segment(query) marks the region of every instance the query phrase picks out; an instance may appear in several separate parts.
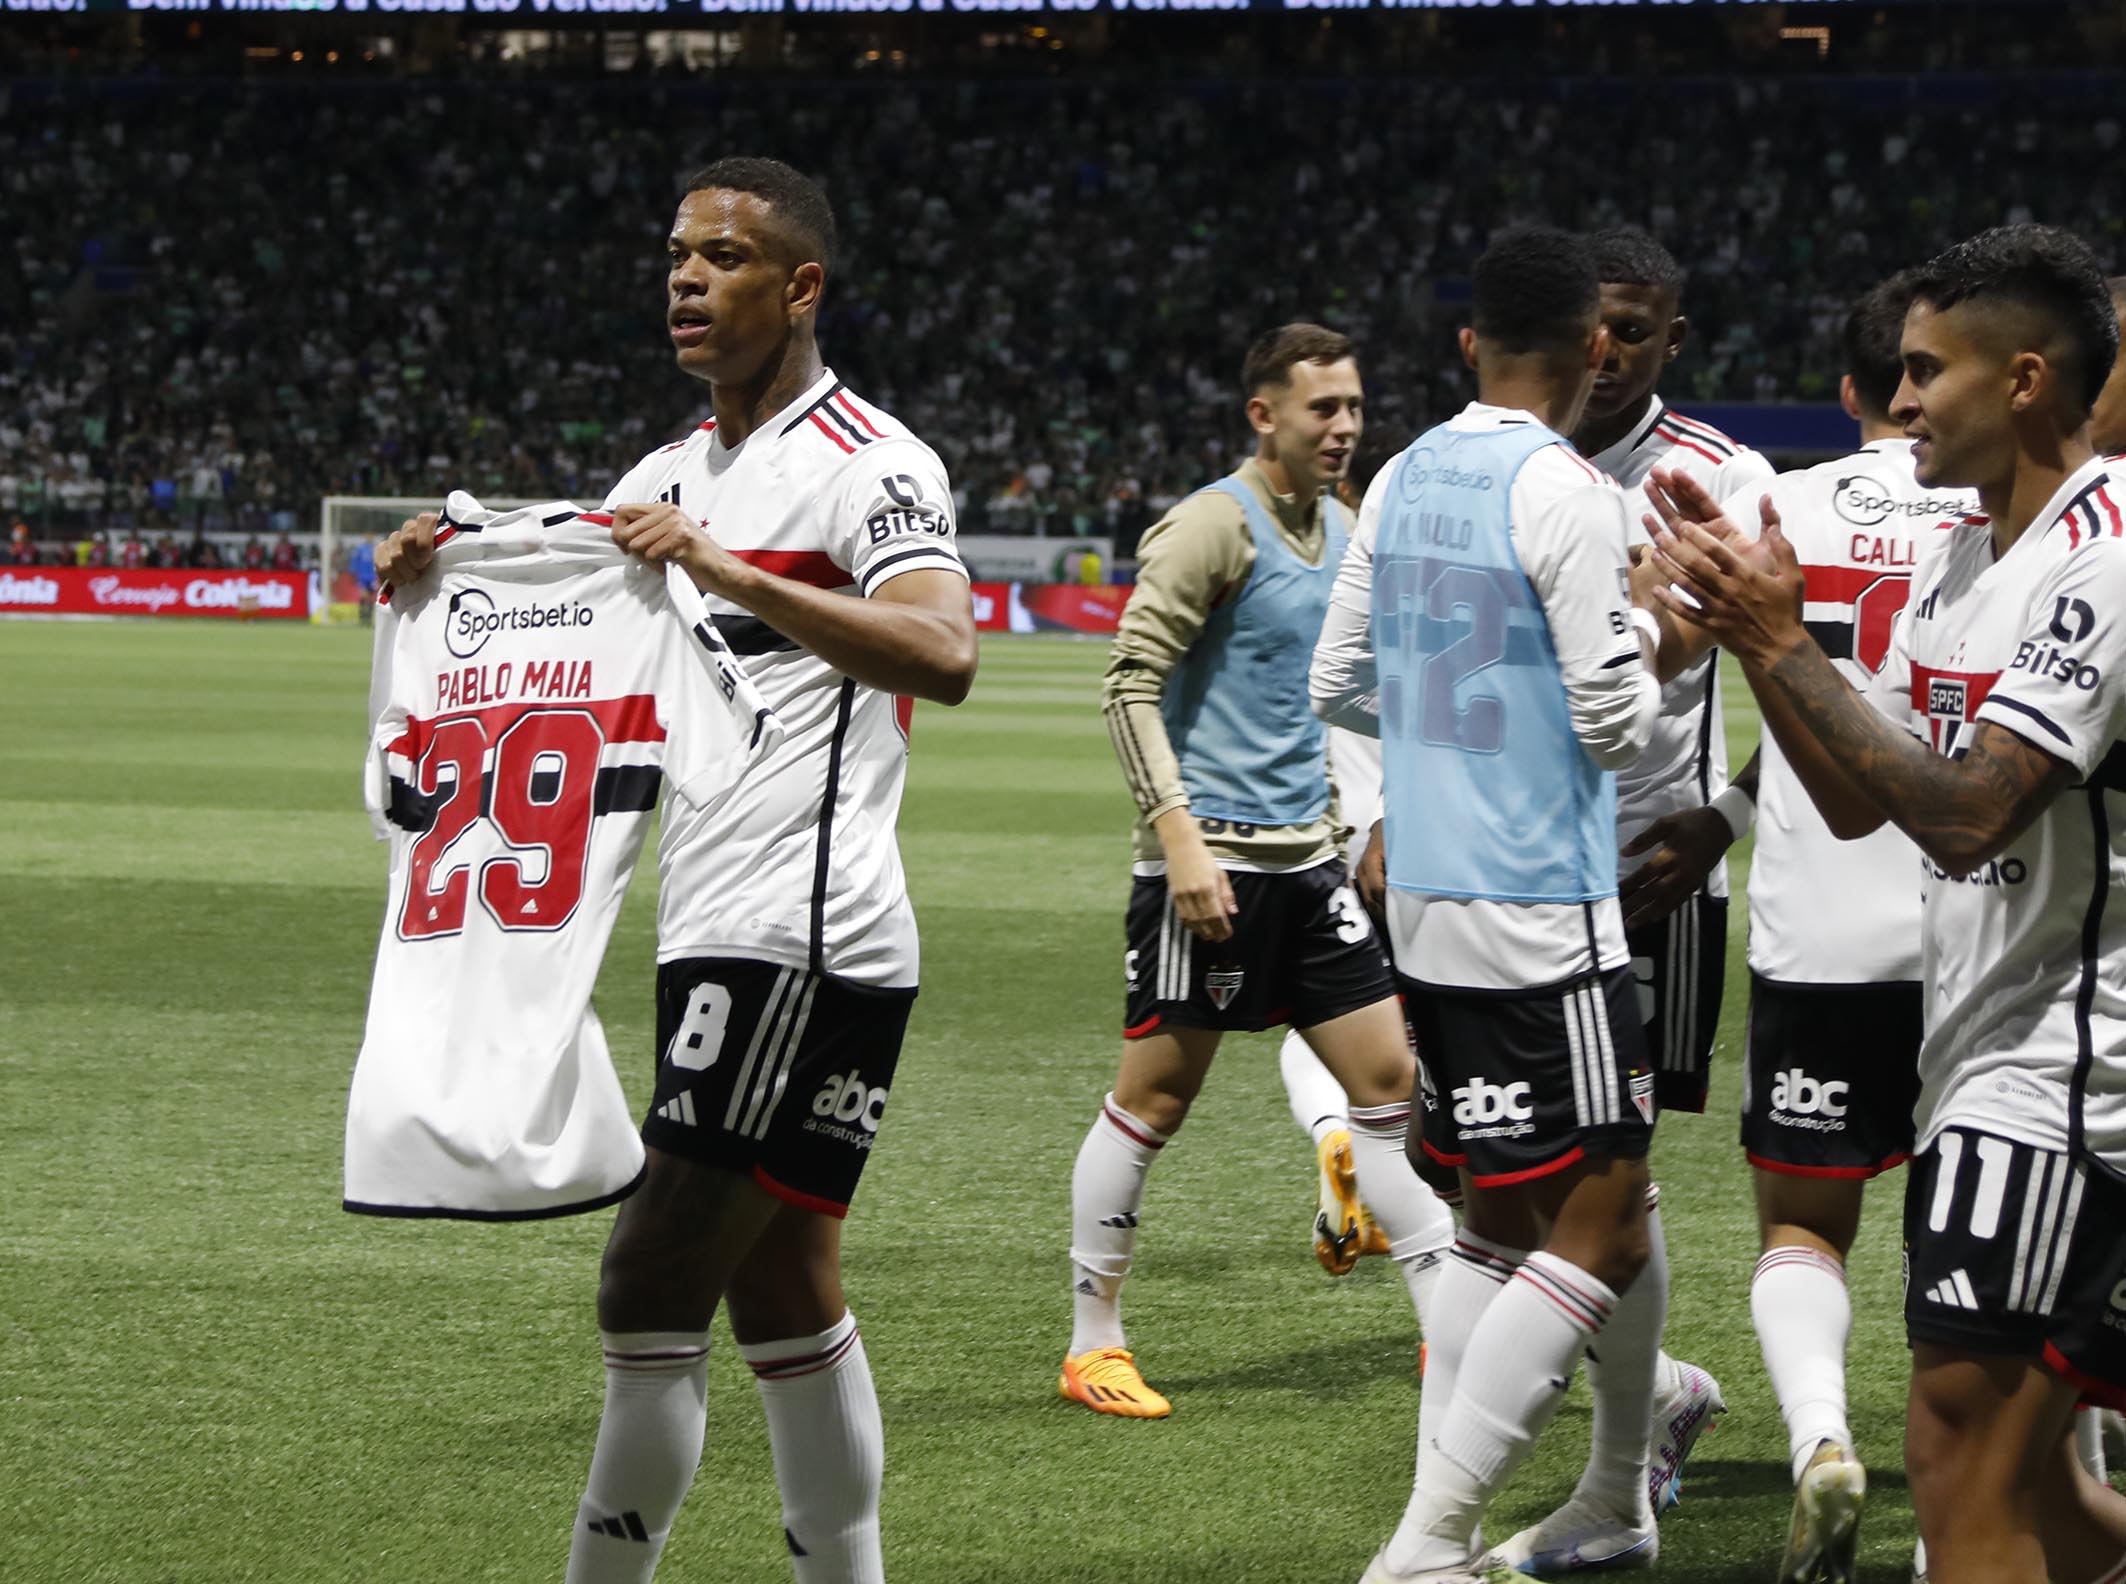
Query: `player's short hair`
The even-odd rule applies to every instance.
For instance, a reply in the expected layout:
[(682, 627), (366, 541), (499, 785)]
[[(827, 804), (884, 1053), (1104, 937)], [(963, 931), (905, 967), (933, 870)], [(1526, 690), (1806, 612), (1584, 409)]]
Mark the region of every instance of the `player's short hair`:
[(747, 156), (721, 158), (698, 171), (687, 183), (687, 194), (712, 189), (749, 193), (761, 199), (794, 235), (808, 257), (793, 262), (818, 262), (824, 271), (831, 272), (839, 238), (831, 207), (821, 186), (790, 165), (774, 158)]
[(1473, 280), (1473, 326), (1479, 338), (1513, 354), (1561, 350), (1583, 344), (1599, 311), (1601, 282), (1587, 238), (1549, 227), (1530, 226), (1511, 229), (1494, 236), (1475, 266)]
[(1352, 455), (1347, 475), (1351, 488), (1361, 497), (1384, 466), (1395, 460), (1416, 439), (1416, 431), (1405, 425), (1369, 417)]
[(1670, 252), (1648, 232), (1633, 226), (1615, 226), (1591, 232), (1587, 239), (1595, 261), (1598, 278), (1602, 284), (1634, 285), (1681, 294), (1686, 272)]
[(1842, 335), (1845, 371), (1852, 380), (1859, 405), (1871, 417), (1886, 418), (1903, 376), (1901, 341), (1903, 324), (1913, 296), (1907, 274), (1902, 272), (1878, 284), (1854, 303), (1845, 321)]
[(2076, 236), (2059, 228), (2028, 223), (1992, 228), (1954, 246), (1910, 274), (1912, 298), (1944, 311), (1968, 302), (1998, 302), (2035, 314), (2069, 345), (2071, 365), (2064, 376), (2084, 415), (2092, 408), (2113, 367), (2119, 347), (2119, 327), (2110, 291), (2092, 250)]
[(1248, 349), (1242, 368), (1243, 395), (1251, 398), (1268, 386), (1288, 386), (1292, 367), (1303, 362), (1328, 365), (1356, 357), (1355, 346), (1349, 337), (1319, 324), (1297, 322), (1283, 325), (1260, 336)]

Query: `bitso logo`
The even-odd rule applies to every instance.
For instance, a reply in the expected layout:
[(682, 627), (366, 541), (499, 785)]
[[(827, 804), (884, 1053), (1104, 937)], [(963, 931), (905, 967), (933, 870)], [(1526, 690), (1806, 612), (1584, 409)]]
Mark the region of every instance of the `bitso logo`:
[(1849, 1083), (1840, 1080), (1818, 1081), (1799, 1068), (1782, 1071), (1776, 1075), (1770, 1098), (1773, 1110), (1804, 1116), (1844, 1117), (1847, 1112), (1846, 1098), (1849, 1093)]
[(811, 1109), (814, 1116), (844, 1124), (855, 1124), (868, 1134), (876, 1134), (890, 1090), (885, 1086), (870, 1087), (864, 1083), (858, 1071), (852, 1070), (845, 1076), (831, 1077), (815, 1096)]
[(1466, 1085), (1453, 1089), (1454, 1120), (1460, 1127), (1480, 1127), (1503, 1121), (1526, 1122), (1532, 1118), (1531, 1087), (1527, 1082), (1495, 1084), (1479, 1076)]

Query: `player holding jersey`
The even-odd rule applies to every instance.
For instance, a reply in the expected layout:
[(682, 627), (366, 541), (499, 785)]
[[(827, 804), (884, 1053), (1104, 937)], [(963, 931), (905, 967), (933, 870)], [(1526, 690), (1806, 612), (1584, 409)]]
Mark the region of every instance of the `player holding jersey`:
[(1120, 624), (1103, 687), (1103, 713), (1140, 815), (1128, 922), (1127, 997), (1120, 1075), (1080, 1149), (1072, 1178), (1073, 1331), (1058, 1390), (1098, 1413), (1163, 1418), (1172, 1405), (1143, 1381), (1122, 1329), (1118, 1293), (1131, 1267), (1145, 1176), (1200, 1092), (1223, 1032), (1292, 1023), (1348, 1095), (1353, 1174), (1404, 1273), (1421, 1322), (1438, 1252), (1452, 1239), (1452, 1215), (1413, 1173), (1403, 1151), (1415, 1070), (1385, 960), (1341, 860), (1321, 727), (1308, 706), (1307, 666), (1347, 535), (1345, 511), (1327, 492), (1344, 471), (1361, 428), (1361, 386), (1351, 342), (1331, 330), (1302, 323), (1260, 337), (1243, 362), (1243, 388), (1257, 449), (1237, 471), (1179, 504), (1143, 538), (1137, 586)]
[(1770, 508), (1754, 548), (1694, 481), (1664, 476), (1659, 565), (1680, 587), (1657, 597), (1690, 613), (1742, 661), (1773, 733), (1832, 831), (1850, 840), (1893, 822), (1920, 847), (1927, 1030), (1921, 1056), (1915, 1164), (1906, 1188), (1907, 1326), (1914, 1347), (1905, 1461), (1935, 1584), (2126, 1578), (2126, 1500), (2082, 1473), (2068, 1431), (2078, 1393), (2117, 1405), (2126, 1391), (2126, 917), (2112, 899), (2126, 867), (2126, 483), (2088, 443), (2089, 411), (2115, 360), (2119, 330), (2093, 257), (2081, 242), (2049, 227), (2014, 226), (1983, 233), (1912, 273), (1894, 415), (1910, 438), (1922, 488), (1976, 487), (1982, 511), (1930, 536), (1881, 670), (1860, 698), (1805, 626), (1806, 573)]
[(775, 160), (731, 159), (692, 180), (669, 235), (668, 322), (680, 369), (710, 384), (713, 418), (685, 440), (647, 456), (611, 494), (614, 540), (637, 554), (683, 566), (786, 732), (713, 811), (668, 808), (660, 847), (658, 1065), (643, 1187), (622, 1205), (605, 1258), (597, 1306), (606, 1355), (606, 1403), (566, 1575), (570, 1584), (640, 1584), (650, 1578), (702, 1453), (709, 1322), (720, 1300), (763, 1395), (793, 1566), (800, 1584), (874, 1584), (883, 1577), (877, 1517), (883, 1438), (864, 1349), (840, 1288), (840, 1224), (879, 1129), (917, 980), (916, 936), (893, 834), (905, 767), (908, 697), (957, 704), (972, 684), (977, 645), (943, 466), (906, 428), (844, 388), (819, 358), (814, 325), (835, 246), (832, 213), (816, 185)]
[(1658, 1547), (1646, 1486), (1647, 1416), (1667, 1281), (1649, 1262), (1645, 1156), (1655, 1117), (1653, 1084), (1616, 895), (1614, 772), (1647, 742), (1659, 703), (1645, 616), (1631, 613), (1625, 495), (1564, 442), (1606, 351), (1593, 258), (1582, 238), (1535, 229), (1500, 236), (1476, 266), (1473, 328), (1461, 333), (1480, 399), (1418, 440), (1368, 491), (1316, 653), (1310, 690), (1323, 718), (1382, 738), (1388, 935), (1419, 1050), (1450, 1114), (1467, 1219), (1433, 1299), (1414, 1491), (1400, 1525), (1366, 1571), (1366, 1584), (1463, 1584), (1481, 1573), (1480, 1513), (1556, 1409), (1581, 1353), (1623, 1303), (1635, 1310), (1609, 1357), (1611, 1381), (1637, 1404), (1627, 1433), (1605, 1443), (1576, 1498), (1615, 1517), (1601, 1561), (1616, 1563)]

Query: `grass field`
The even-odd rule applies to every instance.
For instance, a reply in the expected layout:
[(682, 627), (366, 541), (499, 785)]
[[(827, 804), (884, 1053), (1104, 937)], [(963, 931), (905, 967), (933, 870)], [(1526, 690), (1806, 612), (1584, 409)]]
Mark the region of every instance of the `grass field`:
[[(12, 1494), (0, 1552), (5, 1584), (450, 1584), (558, 1581), (602, 1394), (590, 1297), (609, 1216), (498, 1226), (367, 1221), (338, 1209), (342, 1112), (381, 914), (383, 866), (357, 797), (367, 634), (195, 623), (0, 626), (0, 1488)], [(1159, 1424), (1099, 1419), (1054, 1395), (1068, 1325), (1067, 1176), (1118, 1052), (1128, 807), (1094, 707), (1100, 647), (1025, 639), (990, 644), (969, 705), (919, 711), (902, 839), (925, 940), (925, 979), (882, 1143), (848, 1232), (848, 1268), (887, 1416), (887, 1559), (898, 1583), (1351, 1584), (1408, 1494), (1415, 1421), (1415, 1328), (1399, 1281), (1375, 1260), (1335, 1283), (1310, 1258), (1311, 1154), (1284, 1109), (1271, 1036), (1233, 1039), (1186, 1133), (1153, 1176), (1126, 1313), (1146, 1373), (1178, 1406)], [(1748, 1319), (1755, 1230), (1734, 1125), (1742, 999), (1738, 926), (1712, 1114), (1665, 1121), (1655, 1155), (1676, 1273), (1669, 1346), (1719, 1375), (1733, 1411), (1693, 1461), (1686, 1499), (1663, 1526), (1663, 1573), (1709, 1584), (1770, 1580), (1789, 1508), (1784, 1436)], [(748, 1584), (789, 1579), (758, 1402), (733, 1349), (712, 1355), (709, 1450), (659, 1579)], [(1853, 1268), (1852, 1414), (1874, 1489), (1863, 1541), (1867, 1584), (1903, 1579), (1913, 1534), (1898, 1463), (1904, 1378), (1894, 1181), (1876, 1194)], [(632, 1096), (649, 1092), (654, 874), (645, 868), (614, 938), (598, 999)], [(1568, 1487), (1586, 1444), (1584, 1385), (1492, 1515), (1499, 1535), (1538, 1515)], [(1738, 763), (1756, 733), (1739, 714), (1731, 729)]]

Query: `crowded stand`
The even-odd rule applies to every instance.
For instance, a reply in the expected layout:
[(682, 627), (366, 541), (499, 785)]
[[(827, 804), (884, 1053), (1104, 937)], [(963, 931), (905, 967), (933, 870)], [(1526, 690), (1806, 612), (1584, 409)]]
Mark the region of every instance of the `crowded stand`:
[(597, 496), (643, 449), (696, 423), (655, 313), (664, 261), (659, 212), (707, 151), (775, 146), (822, 180), (842, 217), (847, 260), (822, 316), (847, 376), (939, 441), (967, 532), (1134, 537), (1177, 499), (1222, 470), (1237, 440), (1226, 405), (1233, 349), (1262, 323), (1318, 318), (1364, 347), (1373, 417), (1413, 432), (1469, 399), (1452, 340), (1484, 238), (1514, 220), (1647, 225), (1687, 267), (1693, 335), (1672, 385), (1686, 402), (1829, 402), (1838, 327), (1852, 288), (1986, 225), (2040, 217), (2076, 230), (2117, 270), (2126, 213), (2116, 186), (2077, 176), (2118, 160), (2122, 113), (2103, 83), (2044, 68), (2020, 75), (1804, 73), (1658, 79), (1659, 92), (1619, 93), (1614, 79), (1064, 77), (846, 78), (628, 76), (600, 81), (263, 76), (238, 82), (18, 76), (0, 128), (0, 515), (51, 560), (110, 554), (240, 557), (313, 527), (324, 495), (431, 496), (452, 480), (494, 497)]

